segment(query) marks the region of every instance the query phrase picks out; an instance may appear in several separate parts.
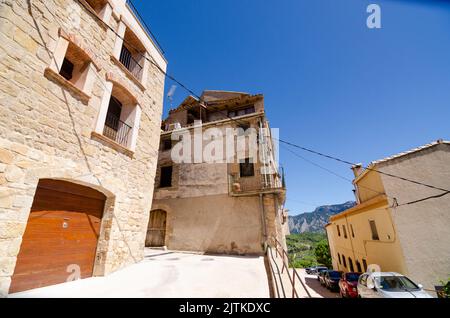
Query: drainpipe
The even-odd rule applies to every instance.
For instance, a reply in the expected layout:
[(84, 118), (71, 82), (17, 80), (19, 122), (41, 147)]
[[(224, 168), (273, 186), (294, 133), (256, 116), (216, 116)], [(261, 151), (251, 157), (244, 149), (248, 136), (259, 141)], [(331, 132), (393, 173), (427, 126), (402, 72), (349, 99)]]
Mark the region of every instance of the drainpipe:
[(264, 248), (264, 252), (266, 250), (267, 238), (267, 231), (265, 217), (265, 212), (263, 200), (263, 194), (261, 193), (259, 194), (260, 202), (261, 216), (262, 222), (262, 226), (263, 240), (262, 244)]

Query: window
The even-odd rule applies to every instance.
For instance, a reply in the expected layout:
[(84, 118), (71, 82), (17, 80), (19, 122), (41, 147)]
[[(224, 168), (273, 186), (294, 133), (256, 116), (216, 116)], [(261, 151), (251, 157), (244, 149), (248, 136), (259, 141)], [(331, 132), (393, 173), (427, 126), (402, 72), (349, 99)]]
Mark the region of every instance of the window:
[(379, 240), (379, 237), (375, 221), (373, 220), (369, 220), (369, 222), (371, 230), (372, 236), (372, 240)]
[(353, 238), (355, 237), (354, 230), (352, 224), (350, 224), (351, 233)]
[(99, 115), (97, 121), (93, 137), (101, 140), (114, 149), (132, 157), (136, 147), (140, 124), (140, 120), (142, 111), (136, 99), (124, 85), (111, 75), (107, 74), (105, 88), (100, 107)]
[(240, 163), (240, 177), (250, 177), (254, 176), (254, 165), (252, 161), (251, 163), (249, 158), (246, 158), (245, 161)]
[(73, 76), (74, 64), (70, 62), (67, 58), (64, 58), (62, 66), (60, 71), (59, 74), (69, 81), (71, 80)]
[(103, 134), (110, 139), (124, 146), (128, 145), (129, 138), (132, 127), (120, 119), (124, 117), (122, 117), (122, 110), (123, 106), (121, 102), (115, 97), (111, 96), (105, 122)]
[(352, 259), (350, 257), (348, 258), (349, 264), (349, 266), (350, 272), (354, 272), (354, 268)]
[(95, 11), (97, 15), (101, 15), (99, 14), (104, 10), (106, 3), (107, 5), (107, 0), (85, 0), (88, 5)]
[(366, 259), (362, 259), (364, 271), (367, 271), (367, 264)]
[(172, 166), (168, 166), (166, 167), (161, 167), (160, 184), (160, 188), (172, 187)]
[(341, 262), (341, 257), (339, 253), (338, 254), (338, 258), (339, 264), (343, 264)]
[(85, 99), (89, 99), (89, 95), (91, 92), (95, 75), (94, 65), (89, 55), (82, 49), (66, 39), (67, 38), (60, 37), (54, 52), (54, 57), (49, 68), (46, 69), (46, 76), (56, 81), (60, 84), (69, 89), (79, 97)]
[(336, 225), (337, 227), (338, 236), (341, 236), (340, 229), (339, 225)]
[(253, 106), (249, 106), (251, 107), (247, 107), (237, 110), (229, 111), (228, 114), (229, 117), (243, 116), (244, 115), (250, 114), (255, 112), (255, 107)]
[(347, 233), (345, 225), (343, 225), (343, 228), (344, 238), (347, 238)]
[(356, 261), (357, 272), (362, 272), (362, 270), (360, 262), (357, 260)]
[(346, 260), (345, 256), (343, 254), (342, 257), (343, 264), (345, 268), (347, 267)]
[(126, 28), (123, 41), (120, 50), (119, 61), (137, 80), (141, 81), (143, 78), (143, 71), (144, 65), (146, 58), (146, 49), (136, 35), (128, 28)]
[(170, 150), (172, 147), (172, 140), (170, 139), (165, 139), (161, 141), (163, 142), (162, 143), (161, 148), (163, 151)]

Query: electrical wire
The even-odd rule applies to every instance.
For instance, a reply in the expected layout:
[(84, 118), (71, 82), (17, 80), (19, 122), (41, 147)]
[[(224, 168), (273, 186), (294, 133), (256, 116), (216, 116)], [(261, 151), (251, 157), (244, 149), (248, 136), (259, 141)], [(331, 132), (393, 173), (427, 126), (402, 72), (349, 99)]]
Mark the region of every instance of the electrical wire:
[[(284, 140), (271, 137), (274, 139), (289, 146), (297, 148), (310, 153), (343, 163), (351, 166), (355, 166), (355, 163), (333, 156), (324, 153), (305, 147)], [(207, 103), (201, 101), (201, 97), (173, 76), (164, 71), (153, 59), (149, 59), (146, 55), (144, 58), (154, 65), (161, 73), (171, 80), (176, 83), (184, 89), (190, 94), (198, 99), (200, 104), (203, 103), (203, 106), (207, 107)], [(364, 169), (370, 171), (376, 172), (390, 177), (399, 179), (408, 182), (441, 191), (446, 192), (450, 192), (450, 190), (434, 186), (426, 183), (395, 175), (394, 174), (385, 172), (365, 166)], [(98, 17), (97, 14), (88, 8), (88, 12), (95, 18), (102, 22), (104, 24), (118, 37), (128, 45), (132, 48), (138, 50), (133, 44), (128, 42), (124, 37), (120, 35), (110, 26)], [(80, 5), (86, 8), (80, 1), (81, 0), (76, 0)], [(227, 114), (227, 117), (232, 120), (236, 121), (236, 120)]]

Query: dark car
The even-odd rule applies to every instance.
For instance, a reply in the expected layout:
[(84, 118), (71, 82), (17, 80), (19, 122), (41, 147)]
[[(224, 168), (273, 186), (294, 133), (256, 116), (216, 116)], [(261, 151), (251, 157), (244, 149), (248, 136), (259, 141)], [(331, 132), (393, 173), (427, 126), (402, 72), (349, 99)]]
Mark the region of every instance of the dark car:
[(340, 278), (339, 284), (340, 294), (342, 298), (357, 298), (358, 296), (357, 286), (358, 284), (358, 280), (361, 274), (362, 273), (348, 272), (350, 273), (345, 273), (343, 274), (341, 280)]
[(324, 282), (326, 287), (331, 290), (336, 290), (336, 292), (339, 288), (339, 280), (341, 279), (343, 272), (339, 271), (329, 270), (328, 272), (327, 270), (324, 276)]
[(319, 281), (321, 285), (325, 286), (325, 279), (324, 279), (326, 274), (328, 271), (328, 269), (320, 269), (318, 273), (317, 278)]
[(313, 267), (310, 271), (311, 274), (314, 275), (318, 275), (320, 271), (327, 270), (328, 270), (328, 268), (323, 266), (315, 266), (317, 267)]
[(319, 265), (315, 266), (309, 267), (305, 269), (306, 273), (312, 275), (317, 274), (317, 270), (321, 268), (328, 269), (324, 266), (322, 265)]

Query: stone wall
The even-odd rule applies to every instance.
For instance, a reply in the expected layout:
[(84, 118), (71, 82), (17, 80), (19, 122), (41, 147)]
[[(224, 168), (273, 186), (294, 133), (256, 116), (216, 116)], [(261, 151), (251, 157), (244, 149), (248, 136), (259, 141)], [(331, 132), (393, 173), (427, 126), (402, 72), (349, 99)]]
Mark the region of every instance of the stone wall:
[[(62, 179), (90, 186), (104, 193), (108, 197), (102, 222), (94, 274), (104, 275), (142, 259), (146, 231), (152, 198), (160, 131), (164, 84), (164, 76), (153, 65), (149, 65), (148, 79), (143, 91), (110, 59), (116, 39), (115, 34), (103, 26), (89, 14), (85, 8), (73, 0), (51, 0), (47, 1), (5, 0), (0, 3), (0, 241), (0, 296), (7, 293), (37, 184), (40, 178)], [(135, 153), (117, 151), (113, 144), (92, 137), (105, 87), (106, 73), (113, 73), (131, 92), (135, 92), (142, 108), (142, 115)], [(81, 39), (83, 47), (91, 51), (100, 67), (96, 72), (92, 92), (87, 102), (82, 100), (64, 85), (46, 78), (43, 73), (50, 66), (61, 28), (68, 33), (75, 34)], [(113, 14), (109, 24), (115, 29), (118, 25), (117, 16)]]

